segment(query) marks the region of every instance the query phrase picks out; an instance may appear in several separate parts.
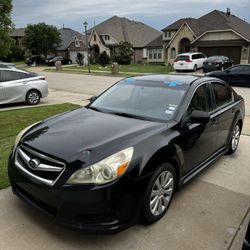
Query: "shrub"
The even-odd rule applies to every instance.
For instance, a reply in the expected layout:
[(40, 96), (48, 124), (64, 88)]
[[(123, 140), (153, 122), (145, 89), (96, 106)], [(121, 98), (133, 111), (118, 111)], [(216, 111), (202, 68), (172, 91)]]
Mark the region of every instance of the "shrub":
[(102, 52), (99, 56), (99, 62), (101, 65), (101, 66), (105, 67), (106, 65), (110, 63), (110, 58), (107, 54), (105, 50), (104, 52)]

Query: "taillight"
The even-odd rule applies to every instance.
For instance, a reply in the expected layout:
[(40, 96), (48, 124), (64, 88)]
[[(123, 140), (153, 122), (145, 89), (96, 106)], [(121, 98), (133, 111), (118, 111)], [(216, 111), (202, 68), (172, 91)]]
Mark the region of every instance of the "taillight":
[(184, 61), (186, 62), (192, 62), (192, 60), (188, 59), (186, 60)]
[(177, 59), (173, 62), (178, 62), (180, 60)]

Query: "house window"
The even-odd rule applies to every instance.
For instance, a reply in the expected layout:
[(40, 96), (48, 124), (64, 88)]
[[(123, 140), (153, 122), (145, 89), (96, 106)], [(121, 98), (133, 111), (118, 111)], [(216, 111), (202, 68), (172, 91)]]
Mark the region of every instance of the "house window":
[(149, 53), (148, 56), (149, 54), (149, 59), (159, 60), (160, 59), (161, 61), (162, 57), (162, 49), (149, 49)]
[(75, 42), (75, 47), (80, 47), (80, 44), (79, 39), (76, 39)]
[(109, 40), (109, 35), (105, 35), (104, 38), (105, 40)]
[(170, 57), (171, 59), (175, 59), (176, 57), (176, 49), (173, 47), (172, 46), (170, 53)]
[(172, 32), (168, 31), (166, 32), (165, 33), (165, 37), (167, 38), (171, 38), (172, 34)]
[(95, 43), (97, 39), (96, 38), (96, 34), (94, 34), (94, 41)]

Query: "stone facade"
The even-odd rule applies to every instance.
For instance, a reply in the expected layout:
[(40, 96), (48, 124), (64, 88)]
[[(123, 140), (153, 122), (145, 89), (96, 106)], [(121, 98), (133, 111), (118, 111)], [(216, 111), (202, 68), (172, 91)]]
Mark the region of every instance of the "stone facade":
[(188, 39), (190, 42), (194, 40), (194, 38), (195, 38), (193, 33), (189, 27), (185, 22), (184, 24), (176, 34), (172, 40), (167, 46), (165, 54), (165, 63), (171, 64), (172, 65), (174, 63), (175, 57), (171, 56), (171, 50), (175, 49), (176, 53), (176, 55), (180, 53), (180, 42), (184, 39)]

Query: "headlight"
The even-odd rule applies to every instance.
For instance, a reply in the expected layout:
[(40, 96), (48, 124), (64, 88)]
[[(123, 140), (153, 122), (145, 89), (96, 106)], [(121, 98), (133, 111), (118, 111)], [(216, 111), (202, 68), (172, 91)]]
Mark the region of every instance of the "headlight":
[(67, 184), (95, 184), (100, 185), (111, 182), (124, 174), (128, 168), (129, 164), (131, 161), (133, 154), (133, 147), (130, 147), (112, 155), (99, 162), (92, 165), (88, 167), (78, 170), (74, 173), (73, 173), (69, 179), (68, 178)]
[(14, 153), (16, 149), (16, 148), (24, 134), (31, 128), (37, 124), (41, 122), (40, 120), (39, 122), (37, 122), (29, 126), (24, 129), (17, 135), (14, 146), (13, 151)]

